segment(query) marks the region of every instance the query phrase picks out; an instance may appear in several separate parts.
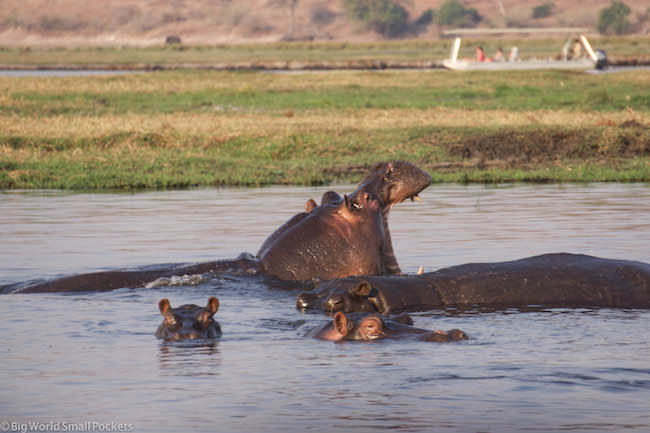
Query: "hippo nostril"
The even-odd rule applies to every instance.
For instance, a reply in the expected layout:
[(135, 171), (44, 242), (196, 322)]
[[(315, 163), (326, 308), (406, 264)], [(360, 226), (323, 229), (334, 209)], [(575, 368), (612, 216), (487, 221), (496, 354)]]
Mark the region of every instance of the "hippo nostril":
[(343, 310), (344, 304), (343, 299), (342, 299), (338, 297), (330, 297), (326, 302), (326, 306), (328, 311), (338, 311)]
[(181, 337), (183, 339), (198, 339), (203, 338), (198, 334), (193, 332), (193, 333), (186, 334)]

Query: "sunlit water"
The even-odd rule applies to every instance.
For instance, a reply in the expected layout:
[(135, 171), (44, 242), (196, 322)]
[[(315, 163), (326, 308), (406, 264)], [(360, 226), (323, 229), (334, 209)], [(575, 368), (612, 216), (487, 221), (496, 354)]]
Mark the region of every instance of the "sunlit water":
[[(438, 431), (461, 432), (560, 431), (650, 431), (650, 312), (638, 310), (586, 309), (519, 310), (467, 312), (437, 311), (413, 314), (417, 326), (432, 329), (462, 328), (472, 339), (450, 344), (397, 341), (331, 343), (302, 337), (307, 329), (327, 321), (326, 315), (295, 310), (296, 293), (268, 288), (259, 280), (223, 276), (194, 286), (120, 290), (104, 293), (10, 295), (0, 296), (0, 332), (5, 341), (0, 350), (0, 421), (21, 428), (31, 422), (124, 424), (139, 432), (215, 431), (222, 432)], [(0, 284), (105, 269), (170, 262), (194, 262), (233, 257), (245, 250), (254, 253), (269, 233), (302, 207), (308, 197), (318, 198), (327, 188), (276, 187), (261, 189), (208, 189), (120, 194), (73, 194), (48, 191), (0, 193)], [(484, 187), (451, 185), (431, 186), (422, 195), (424, 203), (396, 205), (389, 218), (397, 256), (404, 271), (415, 272), (421, 264), (427, 270), (474, 261), (500, 261), (559, 251), (650, 262), (650, 185), (595, 184), (586, 186), (566, 185)], [(161, 320), (156, 302), (167, 296), (175, 307), (185, 303), (203, 304), (214, 294), (222, 303), (217, 316), (225, 335), (215, 342), (163, 343), (152, 336)], [(351, 191), (351, 186), (335, 186), (339, 192)]]

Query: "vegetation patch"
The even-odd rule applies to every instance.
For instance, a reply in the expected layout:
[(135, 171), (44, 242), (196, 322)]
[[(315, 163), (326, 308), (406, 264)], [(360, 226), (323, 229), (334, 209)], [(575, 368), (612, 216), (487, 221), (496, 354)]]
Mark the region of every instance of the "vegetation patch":
[(491, 132), (482, 132), (448, 144), (449, 154), (454, 157), (484, 161), (502, 161), (511, 166), (516, 166), (522, 163), (546, 163), (559, 160), (620, 159), (632, 157), (650, 157), (650, 128), (635, 121), (628, 121), (616, 128), (601, 127), (585, 129), (576, 129), (552, 127), (548, 128), (504, 128)]
[(196, 185), (320, 184), (339, 181), (357, 182), (368, 167), (379, 160), (406, 159), (431, 171), (436, 182), (650, 181), (650, 100), (646, 90), (650, 82), (650, 73), (644, 71), (596, 76), (563, 72), (538, 72), (494, 74), (397, 71), (376, 72), (356, 71), (293, 75), (199, 71), (179, 71), (112, 77), (54, 78), (0, 78), (0, 188), (122, 189), (186, 187)]

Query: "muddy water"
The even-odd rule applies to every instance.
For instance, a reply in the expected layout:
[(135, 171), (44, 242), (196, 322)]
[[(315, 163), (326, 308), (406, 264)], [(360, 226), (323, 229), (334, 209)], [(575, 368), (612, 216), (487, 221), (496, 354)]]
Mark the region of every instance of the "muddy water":
[[(153, 432), (186, 430), (236, 432), (370, 431), (374, 430), (474, 432), (545, 431), (650, 431), (650, 312), (639, 310), (583, 309), (552, 309), (455, 312), (451, 310), (413, 314), (417, 326), (433, 329), (462, 328), (472, 337), (468, 342), (446, 345), (414, 342), (332, 343), (302, 338), (307, 329), (328, 320), (324, 315), (300, 313), (294, 307), (296, 294), (266, 287), (259, 279), (220, 277), (193, 286), (123, 289), (106, 293), (4, 295), (0, 304), (0, 332), (5, 339), (0, 351), (0, 428), (18, 431), (68, 428), (80, 425), (96, 431), (120, 427)], [(326, 189), (273, 187), (261, 189), (207, 189), (129, 194), (73, 194), (49, 191), (0, 193), (0, 284), (103, 269), (171, 262), (193, 262), (232, 257), (243, 251), (255, 252), (267, 234), (302, 207), (307, 197), (319, 197)], [(446, 185), (429, 187), (422, 195), (424, 203), (397, 205), (390, 216), (394, 245), (403, 270), (413, 272), (422, 264), (426, 270), (473, 261), (509, 260), (542, 253), (563, 251), (650, 262), (650, 185), (595, 184), (491, 187)], [(162, 343), (152, 336), (161, 319), (156, 303), (167, 296), (173, 304), (205, 303), (212, 294), (219, 297), (222, 306), (217, 315), (225, 335), (215, 342)], [(337, 191), (349, 191), (351, 186), (336, 186)]]

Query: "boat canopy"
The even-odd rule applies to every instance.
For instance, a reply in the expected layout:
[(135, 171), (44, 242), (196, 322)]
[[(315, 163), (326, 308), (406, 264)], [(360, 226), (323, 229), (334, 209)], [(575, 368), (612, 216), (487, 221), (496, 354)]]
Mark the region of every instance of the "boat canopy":
[(501, 35), (524, 34), (551, 34), (555, 33), (566, 34), (579, 34), (586, 33), (589, 29), (574, 27), (561, 27), (557, 28), (506, 28), (484, 29), (475, 29), (459, 28), (442, 31), (442, 36), (463, 36), (486, 35)]

